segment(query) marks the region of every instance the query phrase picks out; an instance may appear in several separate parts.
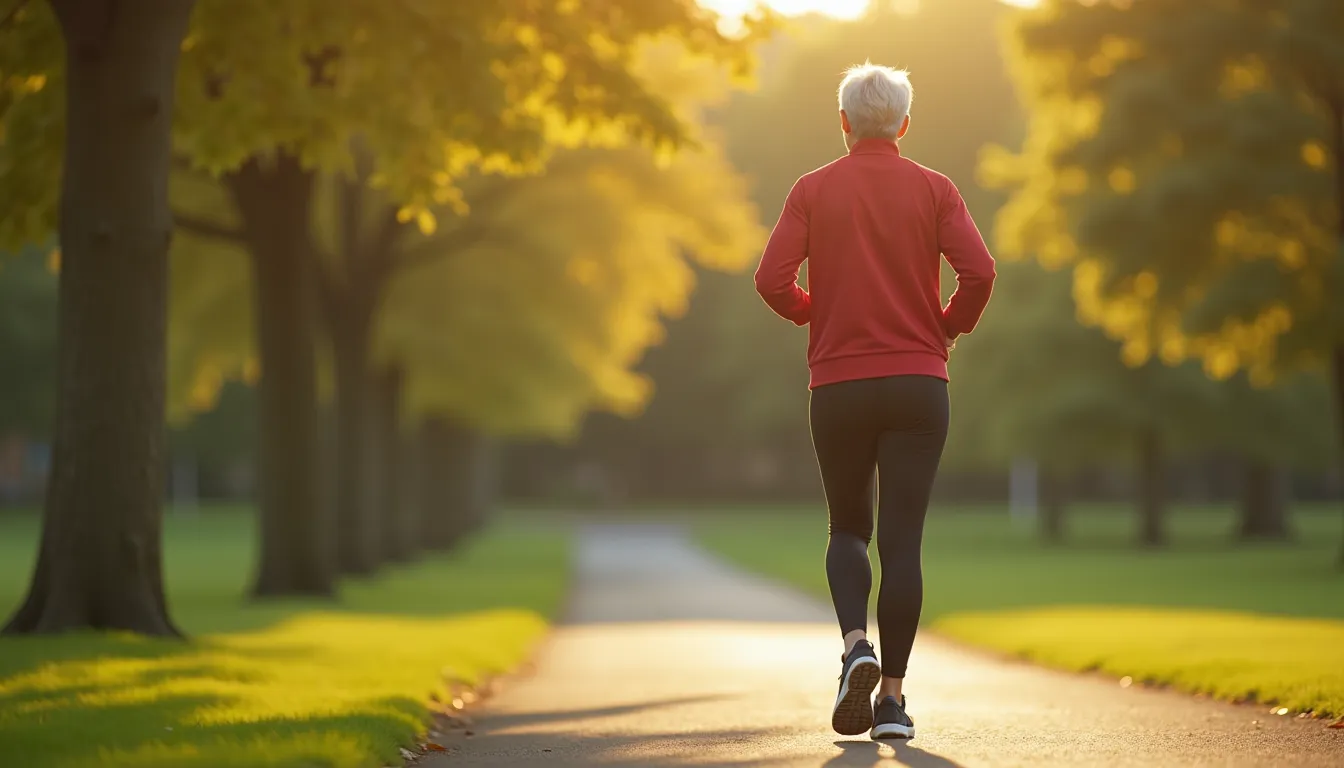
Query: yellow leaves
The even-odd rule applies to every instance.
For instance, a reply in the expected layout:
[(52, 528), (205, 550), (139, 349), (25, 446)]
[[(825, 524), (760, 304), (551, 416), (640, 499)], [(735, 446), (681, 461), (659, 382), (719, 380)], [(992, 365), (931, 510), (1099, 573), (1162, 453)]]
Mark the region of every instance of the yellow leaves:
[(433, 235), (437, 230), (437, 219), (433, 212), (426, 207), (418, 206), (403, 206), (396, 211), (396, 220), (400, 223), (409, 223), (414, 221), (421, 234), (425, 236)]
[(1132, 194), (1136, 188), (1137, 184), (1135, 173), (1130, 168), (1121, 166), (1113, 169), (1108, 176), (1108, 182), (1111, 189), (1115, 192), (1122, 195)]
[(44, 74), (34, 74), (20, 79), (13, 89), (22, 93), (33, 94), (45, 89), (47, 82), (47, 76)]
[(1188, 342), (1182, 334), (1177, 332), (1164, 336), (1159, 347), (1159, 357), (1164, 364), (1170, 366), (1175, 366), (1187, 359), (1188, 355)]
[(535, 50), (541, 46), (541, 36), (539, 31), (535, 27), (530, 25), (520, 24), (514, 28), (514, 37), (517, 42), (529, 50)]
[(1151, 352), (1146, 338), (1142, 337), (1126, 339), (1122, 345), (1121, 352), (1121, 360), (1124, 365), (1130, 368), (1138, 368), (1147, 363), (1151, 356)]
[(1258, 57), (1251, 57), (1240, 61), (1230, 63), (1225, 67), (1219, 89), (1220, 94), (1227, 99), (1237, 98), (1256, 91), (1262, 90), (1269, 86), (1270, 78), (1264, 62)]
[(568, 265), (567, 274), (574, 282), (581, 286), (590, 287), (596, 283), (602, 267), (593, 258), (586, 256), (571, 258)]
[(1146, 300), (1152, 298), (1156, 295), (1158, 286), (1158, 280), (1156, 275), (1150, 271), (1144, 270), (1134, 277), (1133, 284), (1133, 292), (1138, 298)]
[(1088, 185), (1088, 176), (1085, 170), (1078, 166), (1070, 166), (1060, 170), (1057, 176), (1057, 186), (1060, 192), (1065, 195), (1079, 195), (1087, 191)]
[(1218, 381), (1228, 380), (1240, 368), (1240, 359), (1236, 348), (1230, 343), (1212, 344), (1203, 355), (1203, 368), (1206, 374), (1211, 378)]
[(60, 248), (54, 248), (48, 253), (47, 260), (47, 267), (50, 272), (57, 275), (60, 271), (62, 254)]
[(1142, 54), (1142, 46), (1135, 40), (1107, 34), (1102, 40), (1096, 53), (1091, 56), (1086, 65), (1089, 72), (1098, 77), (1106, 77), (1113, 73), (1117, 64), (1127, 59), (1134, 58)]
[(437, 228), (437, 220), (433, 213), (427, 209), (422, 209), (416, 213), (416, 223), (418, 228), (422, 235), (428, 236), (433, 235)]
[(1285, 239), (1280, 242), (1277, 253), (1279, 262), (1290, 269), (1299, 269), (1306, 265), (1306, 247), (1301, 241), (1293, 239)]
[(563, 58), (558, 54), (551, 52), (547, 52), (542, 55), (541, 60), (542, 67), (551, 78), (558, 80), (565, 76), (567, 69)]
[(1328, 167), (1329, 161), (1329, 155), (1326, 147), (1322, 142), (1313, 140), (1302, 145), (1301, 152), (1301, 156), (1304, 163), (1315, 170), (1324, 170)]

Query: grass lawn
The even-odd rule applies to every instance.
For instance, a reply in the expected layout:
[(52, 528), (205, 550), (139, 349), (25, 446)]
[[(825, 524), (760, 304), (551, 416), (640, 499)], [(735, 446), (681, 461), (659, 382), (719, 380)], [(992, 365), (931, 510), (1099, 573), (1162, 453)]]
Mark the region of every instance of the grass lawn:
[[(165, 537), (168, 596), (174, 617), (192, 639), (186, 643), (90, 633), (57, 637), (0, 639), (0, 765), (30, 768), (105, 766), (228, 768), (232, 766), (379, 766), (399, 763), (398, 746), (413, 744), (429, 722), (428, 698), (454, 680), (469, 684), (516, 666), (543, 632), (564, 595), (569, 558), (567, 537), (538, 527), (503, 524), (456, 553), (390, 569), (374, 580), (344, 584), (338, 603), (290, 601), (250, 604), (240, 599), (248, 582), (254, 533), (251, 516), (238, 511), (168, 518)], [(0, 610), (8, 614), (23, 597), (35, 548), (37, 520), (0, 516)]]
[[(1229, 542), (1234, 518), (1229, 510), (1181, 509), (1171, 522), (1172, 545), (1163, 551), (1143, 551), (1133, 547), (1133, 518), (1122, 509), (1078, 511), (1069, 521), (1069, 544), (1053, 547), (1037, 542), (1033, 530), (1014, 525), (1004, 510), (933, 509), (927, 526), (924, 549), (925, 595), (923, 624), (957, 640), (1070, 670), (1095, 670), (1234, 700), (1250, 699), (1323, 715), (1344, 716), (1344, 574), (1333, 566), (1341, 534), (1340, 514), (1333, 508), (1300, 509), (1295, 512), (1296, 544), (1235, 546)], [(743, 566), (786, 581), (824, 597), (827, 593), (823, 563), (826, 529), (824, 510), (767, 513), (739, 511), (696, 517), (700, 541)]]

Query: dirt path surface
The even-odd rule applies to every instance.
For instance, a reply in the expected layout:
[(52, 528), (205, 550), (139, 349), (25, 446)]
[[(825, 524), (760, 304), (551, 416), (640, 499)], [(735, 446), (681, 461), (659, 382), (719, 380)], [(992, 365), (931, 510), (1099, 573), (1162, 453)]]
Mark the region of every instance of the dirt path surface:
[(917, 643), (906, 689), (919, 737), (908, 745), (882, 745), (829, 732), (829, 710), (839, 670), (840, 637), (828, 605), (732, 568), (698, 548), (677, 528), (652, 525), (597, 525), (580, 531), (575, 590), (567, 617), (539, 653), (533, 672), (509, 682), (475, 717), (470, 737), (459, 731), (443, 738), (447, 751), (417, 761), (428, 768), (463, 766), (908, 766), (918, 768), (1001, 766), (1225, 766), (1344, 767), (1344, 731), (1328, 730), (1320, 723), (1267, 715), (1265, 709), (1226, 705), (1166, 692), (1128, 688), (1100, 678), (1057, 673), (969, 652), (924, 635)]

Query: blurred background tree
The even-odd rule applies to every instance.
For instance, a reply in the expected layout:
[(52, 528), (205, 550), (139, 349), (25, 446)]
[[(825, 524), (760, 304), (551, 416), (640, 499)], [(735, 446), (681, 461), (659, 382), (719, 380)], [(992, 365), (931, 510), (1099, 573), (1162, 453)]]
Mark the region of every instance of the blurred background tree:
[(1328, 367), (1334, 380), (1336, 419), (1344, 418), (1344, 327), (1338, 307), (1344, 207), (1344, 8), (1329, 0), (1195, 4), (1157, 0), (1131, 6), (1045, 2), (1038, 11), (1020, 16), (1011, 36), (1010, 60), (1031, 117), (1023, 152), (1014, 155), (998, 149), (985, 157), (986, 178), (1014, 192), (1000, 216), (1000, 249), (1011, 256), (1035, 256), (1048, 265), (1071, 264), (1082, 320), (1123, 341), (1124, 361), (1139, 366), (1153, 356), (1170, 365), (1198, 358), (1209, 375), (1223, 380), (1244, 369), (1254, 384), (1266, 386), (1293, 370)]

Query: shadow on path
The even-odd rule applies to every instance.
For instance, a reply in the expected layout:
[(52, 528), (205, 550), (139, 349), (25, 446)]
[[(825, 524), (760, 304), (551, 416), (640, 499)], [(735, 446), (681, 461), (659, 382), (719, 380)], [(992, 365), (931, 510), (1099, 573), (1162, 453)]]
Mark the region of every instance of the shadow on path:
[(587, 721), (600, 718), (617, 717), (684, 705), (706, 703), (729, 697), (721, 695), (696, 695), (661, 699), (630, 704), (588, 708), (558, 709), (491, 715), (485, 722), (490, 732), (541, 724), (558, 724), (576, 720)]
[(824, 763), (824, 766), (858, 766), (901, 765), (910, 768), (964, 768), (962, 765), (939, 755), (911, 746), (905, 741), (888, 742), (856, 741), (835, 741), (834, 744), (843, 751)]

